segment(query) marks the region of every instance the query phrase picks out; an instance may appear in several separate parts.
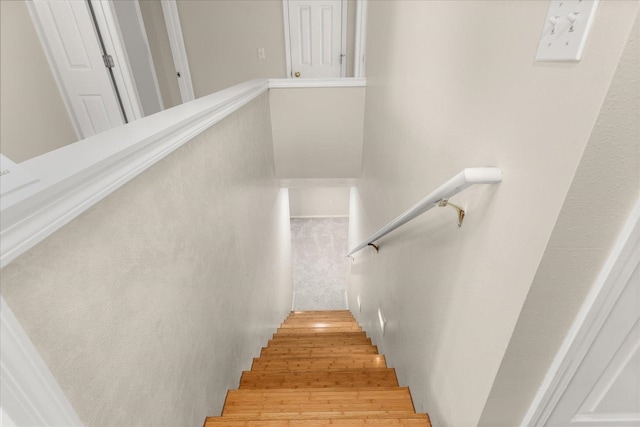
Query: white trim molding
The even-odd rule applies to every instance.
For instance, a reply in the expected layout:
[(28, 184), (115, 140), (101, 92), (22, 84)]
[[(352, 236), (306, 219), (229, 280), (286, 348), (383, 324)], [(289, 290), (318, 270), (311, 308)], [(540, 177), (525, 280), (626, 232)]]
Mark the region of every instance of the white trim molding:
[(21, 163), (19, 167), (40, 180), (9, 193), (0, 199), (0, 267), (3, 267), (130, 180), (214, 124), (218, 122), (268, 90), (268, 81), (263, 79), (249, 81), (104, 132)]
[(355, 34), (354, 57), (354, 77), (359, 78), (365, 77), (365, 62), (366, 40), (367, 0), (357, 0), (356, 7), (356, 25)]
[(288, 0), (282, 0), (284, 31), (285, 53), (286, 75), (289, 80), (293, 78), (292, 70), (291, 55), (290, 26), (290, 20), (288, 4)]
[(140, 26), (143, 39), (147, 53), (147, 59), (150, 65), (151, 72), (154, 85), (156, 92), (157, 98), (162, 111), (165, 109), (164, 102), (162, 98), (159, 82), (157, 76), (156, 68), (153, 59), (151, 52), (150, 44), (148, 38), (148, 34), (145, 26), (144, 21), (141, 10), (139, 0), (132, 0), (135, 6), (137, 18)]
[[(608, 258), (593, 285), (552, 363), (539, 389), (521, 423), (521, 427), (536, 427), (545, 425), (564, 394), (611, 313), (620, 296), (627, 286), (634, 271), (640, 263), (640, 201), (638, 199)], [(628, 425), (636, 425), (636, 420)], [(598, 420), (593, 417), (592, 422)]]
[(348, 0), (341, 0), (341, 13), (342, 17), (341, 24), (341, 54), (340, 61), (341, 69), (340, 76), (344, 78), (347, 76), (347, 41), (348, 33), (347, 35), (348, 25)]
[(161, 0), (161, 4), (169, 38), (170, 46), (176, 71), (181, 75), (177, 78), (183, 104), (195, 99), (194, 91), (184, 41), (176, 0)]
[(2, 411), (0, 425), (42, 427), (52, 426), (81, 427), (83, 424), (56, 381), (18, 321), (2, 297), (0, 297), (0, 372), (1, 380), (0, 404)]
[(327, 88), (350, 87), (366, 87), (366, 78), (303, 78), (301, 79), (269, 79), (269, 89), (292, 88)]

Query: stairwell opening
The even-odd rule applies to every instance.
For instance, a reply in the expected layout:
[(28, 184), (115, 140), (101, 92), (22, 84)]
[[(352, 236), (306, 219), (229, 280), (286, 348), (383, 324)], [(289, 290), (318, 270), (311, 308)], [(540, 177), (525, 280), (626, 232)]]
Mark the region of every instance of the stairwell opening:
[(313, 188), (289, 188), (292, 242), (293, 298), (292, 311), (309, 310), (347, 310), (346, 290), (348, 269), (348, 258), (344, 255), (348, 252), (349, 202), (349, 187), (317, 187)]

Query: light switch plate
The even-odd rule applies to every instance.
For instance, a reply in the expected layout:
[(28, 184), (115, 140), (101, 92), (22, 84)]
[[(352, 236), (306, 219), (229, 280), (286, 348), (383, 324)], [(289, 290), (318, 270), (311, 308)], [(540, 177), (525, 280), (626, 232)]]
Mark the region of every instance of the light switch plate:
[(594, 19), (599, 0), (551, 0), (548, 9), (536, 58), (539, 61), (580, 61), (587, 37)]

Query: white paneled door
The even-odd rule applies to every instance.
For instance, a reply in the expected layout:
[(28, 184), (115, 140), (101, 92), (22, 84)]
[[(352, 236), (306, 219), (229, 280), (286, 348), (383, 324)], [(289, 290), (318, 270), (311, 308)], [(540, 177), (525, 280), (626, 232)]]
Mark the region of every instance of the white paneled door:
[(123, 115), (103, 57), (87, 2), (74, 0), (33, 0), (31, 10), (46, 43), (52, 64), (63, 93), (75, 126), (80, 138), (88, 137), (124, 123)]
[(635, 268), (631, 268), (622, 292), (613, 305), (604, 322), (563, 394), (549, 417), (548, 426), (600, 426), (607, 427), (640, 426), (640, 269), (636, 258)]
[(343, 0), (288, 0), (289, 31), (292, 78), (327, 78), (343, 76), (343, 64), (345, 57), (343, 50)]
[(539, 392), (522, 425), (553, 427), (609, 427), (640, 426), (640, 202), (631, 217), (577, 318)]

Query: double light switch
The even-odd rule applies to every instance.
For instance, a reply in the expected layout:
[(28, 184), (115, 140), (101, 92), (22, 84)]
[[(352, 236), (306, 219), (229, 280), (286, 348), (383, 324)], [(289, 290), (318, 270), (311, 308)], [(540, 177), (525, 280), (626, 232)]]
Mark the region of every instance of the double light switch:
[(580, 61), (585, 45), (588, 33), (593, 22), (599, 0), (551, 0), (547, 13), (536, 58), (539, 61)]

